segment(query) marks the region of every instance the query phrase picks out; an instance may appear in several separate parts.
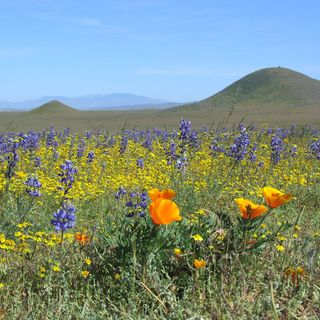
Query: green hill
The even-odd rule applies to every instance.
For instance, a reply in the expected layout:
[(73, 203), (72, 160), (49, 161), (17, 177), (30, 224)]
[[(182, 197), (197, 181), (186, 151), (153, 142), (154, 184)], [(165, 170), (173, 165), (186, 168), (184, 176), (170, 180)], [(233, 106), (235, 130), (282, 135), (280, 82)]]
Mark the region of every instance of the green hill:
[(76, 114), (80, 113), (80, 111), (56, 100), (53, 100), (41, 106), (30, 111), (29, 114), (43, 116), (72, 116)]
[(247, 75), (235, 82), (216, 94), (205, 99), (199, 102), (178, 107), (171, 108), (175, 110), (183, 110), (198, 109), (209, 110), (219, 108), (227, 108), (242, 109), (254, 108), (291, 107), (299, 107), (320, 105), (320, 81), (309, 77), (301, 73), (285, 68), (278, 67), (276, 68), (267, 68), (256, 71)]

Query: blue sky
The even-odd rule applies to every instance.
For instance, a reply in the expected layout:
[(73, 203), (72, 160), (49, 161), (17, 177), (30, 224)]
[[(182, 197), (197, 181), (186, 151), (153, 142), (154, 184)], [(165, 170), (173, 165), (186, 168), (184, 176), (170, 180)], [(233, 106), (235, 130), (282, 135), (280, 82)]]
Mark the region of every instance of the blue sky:
[(0, 100), (16, 101), (47, 96), (63, 95), (68, 97), (90, 94), (105, 94), (123, 92), (180, 102), (198, 100), (208, 97), (246, 74), (261, 68), (279, 65), (302, 72), (314, 78), (320, 79), (320, 0), (314, 0), (172, 0), (13, 0), (0, 0)]

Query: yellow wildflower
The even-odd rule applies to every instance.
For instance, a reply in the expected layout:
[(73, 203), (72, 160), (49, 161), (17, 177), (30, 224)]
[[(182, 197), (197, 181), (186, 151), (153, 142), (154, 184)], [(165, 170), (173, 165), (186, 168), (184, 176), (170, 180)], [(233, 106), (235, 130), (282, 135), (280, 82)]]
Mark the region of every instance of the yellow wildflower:
[(202, 242), (203, 240), (202, 236), (198, 234), (196, 234), (191, 237), (197, 242)]
[(199, 209), (199, 210), (195, 212), (200, 215), (205, 215), (206, 213), (207, 212), (203, 209)]
[(28, 222), (24, 222), (19, 224), (16, 226), (20, 229), (23, 229), (29, 226), (32, 226), (32, 224)]
[(89, 271), (85, 270), (83, 271), (81, 271), (81, 276), (85, 278), (87, 278), (89, 275)]
[(287, 238), (280, 234), (279, 234), (277, 238), (278, 238), (279, 241), (286, 241), (287, 239)]
[(59, 266), (57, 265), (56, 265), (52, 267), (52, 270), (55, 272), (60, 272), (61, 270)]

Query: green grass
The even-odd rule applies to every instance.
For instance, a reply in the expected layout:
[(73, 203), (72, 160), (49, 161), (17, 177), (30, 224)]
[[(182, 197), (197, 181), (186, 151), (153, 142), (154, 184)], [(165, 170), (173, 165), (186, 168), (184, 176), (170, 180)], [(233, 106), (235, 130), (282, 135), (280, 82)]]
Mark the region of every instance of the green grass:
[[(308, 258), (316, 245), (315, 239), (303, 239), (316, 226), (320, 227), (318, 200), (319, 192), (311, 189), (307, 191), (301, 189), (298, 202), (304, 205), (300, 223), (302, 240), (295, 240), (288, 234), (285, 253), (274, 250), (262, 250), (245, 252), (228, 250), (222, 255), (206, 252), (206, 259), (210, 264), (206, 269), (196, 271), (191, 268), (192, 257), (173, 258), (172, 245), (167, 249), (160, 247), (173, 241), (177, 247), (185, 231), (188, 238), (195, 232), (210, 236), (207, 232), (217, 227), (215, 220), (207, 217), (201, 218), (205, 225), (199, 228), (190, 228), (186, 225), (173, 224), (167, 227), (163, 226), (156, 231), (150, 223), (138, 227), (123, 219), (119, 213), (114, 219), (103, 214), (113, 211), (109, 201), (101, 199), (81, 207), (76, 215), (85, 217), (88, 212), (96, 212), (96, 221), (105, 221), (97, 228), (95, 244), (82, 249), (75, 245), (65, 245), (60, 249), (51, 252), (50, 257), (56, 261), (60, 261), (62, 271), (56, 274), (49, 270), (45, 280), (38, 279), (36, 264), (31, 256), (25, 259), (24, 266), (17, 260), (9, 273), (14, 279), (14, 283), (7, 279), (6, 284), (11, 287), (1, 289), (0, 307), (6, 319), (190, 319), (318, 319), (320, 314), (319, 261), (314, 257), (313, 265), (308, 265)], [(302, 265), (307, 271), (307, 276), (296, 285), (292, 283), (291, 279), (284, 276), (284, 270), (290, 266), (296, 267)], [(75, 274), (80, 271), (84, 257), (90, 257), (93, 261), (88, 279), (82, 279)], [(291, 203), (285, 210), (290, 222), (294, 223), (299, 212), (298, 203)], [(218, 214), (218, 209), (213, 203), (210, 207), (211, 215)], [(115, 280), (115, 273), (121, 273), (121, 280)], [(183, 199), (183, 190), (177, 190)], [(197, 250), (203, 251), (201, 244)], [(112, 224), (113, 220), (116, 224), (116, 229)], [(184, 207), (185, 213), (189, 207)]]

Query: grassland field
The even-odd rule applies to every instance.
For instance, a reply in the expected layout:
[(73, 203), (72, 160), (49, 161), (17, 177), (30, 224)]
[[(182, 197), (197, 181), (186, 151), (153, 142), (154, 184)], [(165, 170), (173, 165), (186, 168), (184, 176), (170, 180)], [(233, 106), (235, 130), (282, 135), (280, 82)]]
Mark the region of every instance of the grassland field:
[(210, 110), (187, 110), (181, 111), (173, 109), (163, 110), (117, 111), (81, 111), (74, 113), (65, 113), (61, 112), (48, 114), (44, 113), (39, 114), (28, 112), (0, 112), (0, 132), (16, 131), (23, 130), (41, 130), (49, 128), (53, 126), (58, 129), (62, 129), (68, 127), (74, 131), (91, 130), (106, 130), (110, 132), (125, 128), (130, 129), (134, 128), (141, 129), (151, 129), (155, 127), (172, 129), (176, 128), (181, 118), (190, 119), (194, 128), (199, 129), (204, 126), (215, 128), (222, 125), (230, 128), (239, 124), (242, 119), (247, 124), (253, 124), (258, 127), (267, 124), (271, 126), (285, 127), (294, 124), (301, 126), (308, 124), (320, 127), (320, 116), (319, 105), (295, 108), (268, 106), (264, 108), (241, 107), (239, 110), (230, 108)]
[[(236, 111), (221, 113), (161, 111), (121, 112), (73, 112), (50, 116), (38, 113), (1, 113), (0, 122), (0, 319), (203, 319), (320, 319), (320, 133), (316, 117), (310, 118), (308, 112), (294, 111), (290, 114), (275, 109), (269, 113), (257, 112), (247, 115), (241, 124), (242, 115)], [(304, 126), (308, 121), (316, 126)]]

